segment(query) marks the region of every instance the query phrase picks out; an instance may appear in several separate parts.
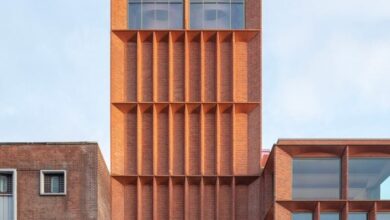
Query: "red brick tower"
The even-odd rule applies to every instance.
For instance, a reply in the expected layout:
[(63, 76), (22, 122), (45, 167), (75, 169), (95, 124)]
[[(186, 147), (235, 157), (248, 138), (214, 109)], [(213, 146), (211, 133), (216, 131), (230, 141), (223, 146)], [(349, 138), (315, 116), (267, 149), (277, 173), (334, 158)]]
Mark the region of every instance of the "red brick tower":
[(112, 174), (112, 216), (113, 220), (144, 219), (259, 219), (260, 194), (259, 188), (261, 137), (261, 4), (260, 0), (129, 0), (112, 0), (111, 5), (111, 166)]

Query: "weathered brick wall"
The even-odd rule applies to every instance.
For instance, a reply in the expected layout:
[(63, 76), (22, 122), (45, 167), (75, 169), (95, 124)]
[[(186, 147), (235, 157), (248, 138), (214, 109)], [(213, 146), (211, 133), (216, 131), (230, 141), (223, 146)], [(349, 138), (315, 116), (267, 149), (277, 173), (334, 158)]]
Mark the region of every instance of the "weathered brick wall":
[[(0, 168), (13, 168), (17, 169), (17, 206), (19, 220), (30, 220), (35, 219), (39, 220), (52, 219), (81, 219), (85, 220), (98, 218), (98, 208), (97, 204), (98, 198), (97, 180), (98, 170), (98, 148), (97, 144), (86, 144), (4, 144), (0, 145)], [(58, 169), (67, 171), (67, 194), (64, 196), (40, 196), (40, 170), (49, 170)], [(98, 172), (103, 172), (101, 180), (108, 181), (108, 173), (107, 169), (102, 169)], [(107, 194), (101, 202), (108, 199)], [(99, 166), (105, 166), (102, 160)], [(106, 191), (110, 186), (104, 186)], [(106, 212), (106, 217), (110, 214)]]

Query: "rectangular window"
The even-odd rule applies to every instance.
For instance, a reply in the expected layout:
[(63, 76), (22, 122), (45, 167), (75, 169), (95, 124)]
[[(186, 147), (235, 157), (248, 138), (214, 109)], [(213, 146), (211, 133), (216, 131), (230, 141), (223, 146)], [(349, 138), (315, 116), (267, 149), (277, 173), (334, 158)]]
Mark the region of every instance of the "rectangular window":
[(41, 195), (65, 195), (66, 193), (66, 171), (62, 170), (42, 170), (41, 173)]
[(376, 216), (376, 220), (389, 220), (390, 218), (390, 212), (378, 212)]
[(320, 220), (340, 220), (340, 214), (337, 212), (324, 212), (320, 213)]
[(390, 158), (353, 158), (349, 160), (348, 172), (349, 176), (349, 199), (354, 200), (390, 200)]
[(313, 200), (322, 199), (320, 200), (329, 199), (340, 199), (341, 171), (341, 162), (339, 158), (293, 158), (293, 182), (292, 187), (293, 195), (293, 199), (298, 200), (302, 200), (309, 199)]
[(241, 29), (245, 28), (244, 19), (245, 21), (244, 4), (245, 0), (191, 0), (190, 5), (190, 25), (191, 29)]
[(13, 181), (12, 174), (10, 173), (0, 173), (0, 195), (11, 195), (13, 191)]
[(183, 29), (183, 0), (129, 0), (128, 11), (128, 25), (129, 29)]
[(296, 212), (298, 213), (293, 213), (292, 216), (292, 220), (313, 220), (313, 214), (309, 212)]
[(351, 212), (350, 214), (349, 212), (348, 219), (349, 220), (367, 220), (367, 213), (363, 212)]

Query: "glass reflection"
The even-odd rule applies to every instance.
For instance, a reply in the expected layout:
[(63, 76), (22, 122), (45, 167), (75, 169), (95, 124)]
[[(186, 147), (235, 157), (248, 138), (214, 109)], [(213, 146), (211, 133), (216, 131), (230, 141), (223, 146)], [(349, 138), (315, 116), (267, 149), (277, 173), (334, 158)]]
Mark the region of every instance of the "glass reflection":
[(340, 199), (340, 185), (341, 166), (339, 158), (293, 158), (293, 199), (299, 200), (306, 199)]
[(336, 212), (322, 212), (324, 213), (320, 213), (320, 220), (340, 220), (340, 214)]
[(378, 214), (377, 212), (376, 219), (377, 220), (389, 220), (390, 218), (390, 212), (379, 212)]
[(306, 212), (301, 212), (299, 213), (293, 213), (292, 216), (292, 220), (312, 220), (313, 218), (313, 217), (312, 213)]
[(367, 213), (363, 212), (356, 212), (354, 213), (349, 213), (348, 218), (348, 220), (367, 220)]
[(386, 200), (390, 199), (390, 159), (384, 158), (354, 158), (349, 160), (349, 198), (353, 200)]

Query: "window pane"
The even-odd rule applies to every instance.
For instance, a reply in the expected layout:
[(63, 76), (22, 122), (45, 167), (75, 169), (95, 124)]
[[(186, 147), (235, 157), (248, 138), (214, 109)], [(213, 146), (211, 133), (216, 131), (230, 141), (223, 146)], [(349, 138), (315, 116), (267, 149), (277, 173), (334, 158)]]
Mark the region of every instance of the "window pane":
[(204, 4), (204, 9), (203, 28), (209, 29), (213, 29), (217, 27), (216, 25), (217, 19), (217, 9), (216, 11), (217, 5), (214, 3), (206, 3), (208, 4)]
[(384, 212), (380, 213), (377, 213), (376, 220), (389, 220), (390, 218), (390, 212)]
[(325, 213), (320, 213), (320, 220), (340, 220), (340, 216), (339, 213), (335, 212), (323, 212)]
[(137, 29), (141, 28), (141, 4), (129, 4), (129, 19), (128, 24), (129, 22), (129, 28), (132, 29)]
[(59, 193), (59, 176), (52, 176), (51, 179), (51, 192), (54, 193)]
[(348, 218), (348, 220), (367, 220), (367, 213), (349, 213)]
[(228, 29), (230, 29), (230, 4), (223, 3), (219, 3), (218, 5), (217, 3), (217, 22), (216, 26), (219, 28)]
[(169, 5), (165, 3), (158, 3), (156, 4), (155, 5), (155, 19), (154, 28), (157, 29), (165, 29), (169, 27), (169, 22), (168, 11)]
[(340, 166), (340, 159), (336, 158), (323, 159), (323, 158), (310, 158), (306, 159), (293, 159), (293, 199), (340, 199), (340, 174), (341, 170)]
[(238, 3), (231, 5), (231, 28), (234, 29), (243, 29), (244, 27), (244, 21), (245, 17), (244, 16), (244, 4)]
[(176, 3), (171, 3), (169, 7), (169, 27), (175, 29), (179, 29), (183, 28), (183, 6), (180, 2), (180, 4)]
[(192, 3), (190, 7), (190, 25), (192, 29), (201, 29), (203, 26), (203, 19), (204, 15), (203, 14), (203, 4)]
[(386, 200), (390, 199), (390, 159), (382, 158), (377, 159), (369, 158), (356, 158), (349, 160), (349, 198), (355, 200)]
[(293, 213), (292, 220), (312, 220), (313, 218), (312, 213)]
[(153, 29), (155, 26), (155, 4), (153, 3), (145, 3), (143, 4), (142, 5), (142, 11), (141, 9), (142, 17), (142, 28), (151, 29)]
[(8, 188), (7, 181), (8, 183), (7, 179), (7, 176), (5, 175), (1, 175), (0, 173), (0, 193), (6, 193)]

